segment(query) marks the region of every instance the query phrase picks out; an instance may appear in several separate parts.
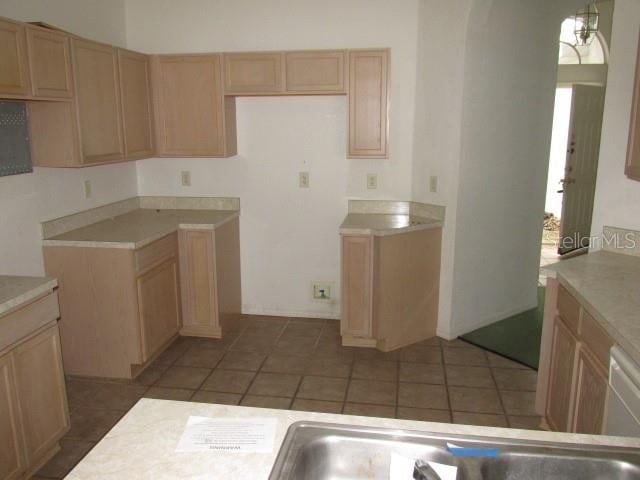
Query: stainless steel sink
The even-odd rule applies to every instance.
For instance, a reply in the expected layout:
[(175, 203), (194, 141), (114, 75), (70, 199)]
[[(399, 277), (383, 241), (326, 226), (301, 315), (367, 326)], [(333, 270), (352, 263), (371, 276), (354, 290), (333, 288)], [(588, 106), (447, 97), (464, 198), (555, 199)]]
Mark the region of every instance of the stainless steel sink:
[[(291, 425), (286, 435), (269, 478), (273, 480), (279, 479), (330, 480), (389, 479), (390, 453), (395, 452), (405, 456), (459, 467), (457, 480), (561, 480), (568, 479), (591, 480), (640, 480), (640, 450), (627, 448), (589, 448), (582, 445), (572, 445), (497, 439), (486, 437), (431, 434), (422, 432), (310, 422), (298, 422)], [(446, 441), (465, 447), (482, 447), (497, 448), (500, 453), (494, 457), (469, 457), (455, 456), (447, 450)]]

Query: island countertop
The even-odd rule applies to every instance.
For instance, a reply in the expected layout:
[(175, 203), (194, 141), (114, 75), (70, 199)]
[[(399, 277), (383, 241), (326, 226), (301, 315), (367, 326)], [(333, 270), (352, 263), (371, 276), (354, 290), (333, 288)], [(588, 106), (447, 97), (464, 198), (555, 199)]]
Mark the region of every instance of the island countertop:
[[(68, 475), (67, 479), (120, 479), (124, 478), (155, 479), (195, 478), (202, 479), (267, 479), (287, 430), (292, 423), (303, 420), (403, 429), (445, 434), (480, 435), (499, 438), (569, 443), (573, 444), (629, 447), (640, 448), (640, 439), (483, 427), (381, 418), (307, 412), (149, 399), (141, 399)], [(176, 453), (175, 450), (189, 416), (220, 418), (272, 417), (277, 420), (274, 448), (270, 453), (236, 453), (222, 452)]]
[(633, 359), (640, 364), (640, 257), (605, 251), (599, 251), (561, 261), (544, 268), (555, 274), (558, 281), (583, 305), (585, 309)]
[(163, 210), (151, 209), (137, 209), (130, 212), (104, 220), (43, 240), (43, 246), (65, 246), (137, 249), (179, 229), (205, 229), (212, 230), (239, 216), (239, 211), (231, 210), (207, 210), (167, 209)]
[(9, 311), (13, 310), (47, 292), (54, 289), (58, 285), (56, 278), (44, 277), (18, 276), (6, 276), (0, 275), (0, 316)]

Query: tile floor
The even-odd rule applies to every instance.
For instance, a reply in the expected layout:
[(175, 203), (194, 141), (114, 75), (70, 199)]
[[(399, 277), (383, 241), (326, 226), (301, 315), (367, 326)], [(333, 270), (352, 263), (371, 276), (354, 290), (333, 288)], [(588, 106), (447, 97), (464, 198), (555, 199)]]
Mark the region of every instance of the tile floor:
[(62, 450), (38, 472), (37, 478), (62, 478), (141, 397), (337, 413), (520, 428), (537, 428), (539, 423), (533, 408), (537, 372), (458, 340), (448, 341), (436, 338), (389, 353), (369, 349), (341, 347), (338, 324), (336, 320), (294, 319), (274, 317), (242, 316), (237, 328), (220, 340), (191, 338), (179, 338), (135, 381), (128, 383), (72, 378), (66, 380), (72, 427), (62, 442)]

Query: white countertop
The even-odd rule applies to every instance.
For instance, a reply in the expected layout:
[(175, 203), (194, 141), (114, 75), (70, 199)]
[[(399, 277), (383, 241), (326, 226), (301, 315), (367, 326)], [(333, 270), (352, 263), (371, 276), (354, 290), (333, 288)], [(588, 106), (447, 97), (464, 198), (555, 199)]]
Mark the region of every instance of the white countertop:
[(636, 362), (640, 364), (640, 257), (602, 251), (598, 251), (559, 262), (545, 267), (545, 269), (555, 273), (558, 280), (584, 307), (602, 326), (608, 333)]
[(55, 288), (58, 284), (56, 278), (44, 277), (14, 276), (4, 276), (0, 275), (0, 315), (17, 308), (22, 305), (27, 303), (46, 292)]
[[(300, 420), (394, 428), (449, 434), (478, 435), (506, 438), (640, 448), (640, 439), (572, 434), (436, 423), (404, 420), (257, 408), (149, 399), (141, 399), (120, 421), (68, 475), (67, 479), (121, 479), (126, 478), (147, 479), (247, 479), (256, 480), (267, 479), (289, 425)], [(217, 418), (274, 417), (278, 421), (274, 450), (269, 453), (230, 453), (226, 452), (176, 453), (175, 449), (190, 415)]]
[(442, 219), (429, 218), (408, 214), (390, 214), (368, 213), (348, 213), (339, 229), (341, 234), (356, 235), (369, 235), (382, 236), (403, 233), (431, 228), (438, 228), (442, 227), (443, 223)]
[(239, 212), (231, 210), (172, 210), (138, 209), (130, 212), (55, 236), (44, 240), (43, 246), (68, 246), (137, 249), (179, 229), (205, 229), (212, 230), (239, 216)]

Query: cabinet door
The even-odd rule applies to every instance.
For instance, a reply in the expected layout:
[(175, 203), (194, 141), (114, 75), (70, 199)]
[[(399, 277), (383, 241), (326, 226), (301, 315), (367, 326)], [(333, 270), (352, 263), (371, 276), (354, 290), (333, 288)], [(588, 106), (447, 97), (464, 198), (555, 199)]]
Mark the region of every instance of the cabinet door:
[(372, 314), (373, 256), (373, 241), (371, 236), (360, 236), (344, 235), (342, 239), (342, 313), (341, 330), (342, 334), (364, 337), (370, 337), (372, 333)]
[(283, 77), (282, 72), (283, 66), (282, 53), (236, 53), (224, 55), (224, 86), (226, 94), (258, 94), (279, 93), (283, 92)]
[(321, 51), (311, 52), (285, 52), (286, 92), (311, 94), (326, 93), (346, 93), (345, 74), (345, 66), (346, 56), (344, 51)]
[(33, 27), (26, 28), (33, 95), (37, 97), (71, 98), (73, 89), (71, 74), (71, 66), (69, 40), (67, 36), (58, 32), (41, 29)]
[(141, 333), (143, 361), (147, 361), (173, 336), (178, 332), (180, 318), (179, 313), (179, 299), (177, 265), (176, 258), (170, 258), (141, 276), (137, 280), (139, 311), (139, 316), (141, 324)]
[(221, 334), (218, 316), (215, 253), (215, 242), (214, 231), (182, 230), (179, 233), (181, 294), (182, 298), (183, 326), (181, 331), (182, 335), (203, 335), (220, 338)]
[(21, 96), (29, 95), (30, 91), (27, 54), (25, 35), (25, 29), (22, 24), (3, 19), (0, 19), (0, 66), (0, 94), (16, 95)]
[(349, 117), (348, 158), (388, 158), (388, 96), (389, 54), (388, 50), (360, 50), (349, 52)]
[[(223, 156), (235, 153), (227, 150), (225, 143), (225, 117), (227, 110), (222, 90), (221, 67), (220, 55), (161, 55), (155, 59), (154, 85), (156, 89), (157, 123), (157, 140), (159, 153), (163, 155), (198, 156)], [(233, 103), (233, 122), (235, 122), (235, 103)]]
[(633, 99), (632, 104), (629, 135), (625, 174), (630, 178), (636, 180), (640, 180), (640, 37), (639, 40), (638, 51), (637, 56)]
[(33, 465), (51, 449), (67, 431), (70, 425), (69, 420), (59, 335), (56, 324), (26, 342), (14, 350), (14, 356), (18, 397), (21, 404), (27, 459), (29, 464)]
[(75, 74), (76, 98), (83, 162), (88, 164), (121, 160), (124, 156), (124, 149), (118, 81), (117, 60), (115, 49), (110, 46), (73, 38), (72, 45), (74, 70)]
[(549, 374), (549, 383), (547, 397), (546, 412), (547, 420), (552, 429), (559, 431), (569, 431), (570, 425), (570, 418), (573, 409), (574, 395), (574, 370), (577, 345), (577, 340), (561, 320), (560, 317), (556, 317), (553, 328), (551, 356)]
[(578, 356), (576, 392), (575, 409), (572, 428), (572, 432), (588, 434), (603, 434), (603, 422), (608, 386), (607, 373), (598, 363), (587, 348), (581, 347)]
[(148, 56), (130, 51), (119, 49), (118, 54), (119, 75), (122, 105), (125, 152), (127, 159), (148, 157), (153, 155), (151, 98), (150, 91), (150, 65)]
[(23, 437), (20, 410), (16, 393), (15, 378), (13, 367), (12, 356), (8, 354), (0, 358), (0, 476), (1, 480), (19, 478), (25, 469), (25, 460), (23, 454)]

